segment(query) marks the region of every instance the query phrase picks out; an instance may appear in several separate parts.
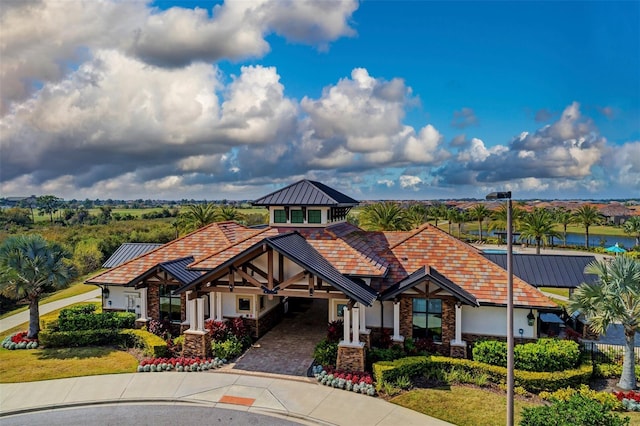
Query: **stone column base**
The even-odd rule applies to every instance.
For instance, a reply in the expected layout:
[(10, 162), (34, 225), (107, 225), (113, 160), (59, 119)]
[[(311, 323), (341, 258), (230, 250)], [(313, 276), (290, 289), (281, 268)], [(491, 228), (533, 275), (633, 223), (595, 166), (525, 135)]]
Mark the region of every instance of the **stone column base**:
[(147, 326), (149, 321), (149, 319), (145, 318), (139, 318), (135, 320), (134, 328), (135, 327), (136, 329), (140, 329)]
[(193, 330), (187, 330), (184, 332), (185, 340), (183, 346), (182, 356), (187, 357), (207, 357), (211, 356), (211, 338), (208, 332)]
[(366, 349), (364, 343), (361, 342), (357, 343), (350, 343), (352, 344), (340, 343), (338, 346), (338, 352), (336, 366), (337, 370), (354, 371), (364, 371), (365, 367), (365, 353)]
[(453, 343), (453, 341), (450, 345), (450, 357), (455, 358), (461, 358), (466, 359), (467, 357), (467, 346), (466, 342), (458, 343)]
[(360, 331), (359, 336), (359, 341), (363, 343), (364, 343), (366, 348), (371, 348), (371, 330), (369, 329), (365, 329), (364, 331)]

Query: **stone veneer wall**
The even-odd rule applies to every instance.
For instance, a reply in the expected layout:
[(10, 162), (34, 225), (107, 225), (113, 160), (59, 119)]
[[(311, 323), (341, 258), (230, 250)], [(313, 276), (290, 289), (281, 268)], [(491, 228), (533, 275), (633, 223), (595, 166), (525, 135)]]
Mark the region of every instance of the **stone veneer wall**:
[(207, 357), (211, 356), (211, 336), (205, 332), (190, 332), (188, 331), (184, 333), (185, 339), (182, 352), (182, 356), (187, 357)]
[(257, 320), (256, 328), (254, 336), (257, 338), (261, 337), (279, 323), (283, 317), (284, 313), (284, 306), (281, 302)]
[(446, 298), (442, 297), (442, 344), (439, 349), (442, 354), (449, 357), (451, 351), (450, 342), (455, 339), (455, 299), (451, 298)]
[(160, 304), (159, 297), (159, 285), (148, 285), (147, 292), (147, 318), (152, 319), (159, 321)]
[(338, 345), (338, 353), (336, 367), (339, 370), (353, 371), (356, 372), (365, 370), (365, 353), (366, 349), (365, 347), (347, 346), (342, 346)]
[(413, 310), (413, 302), (411, 297), (401, 297), (399, 302), (400, 304), (400, 325), (399, 330), (401, 335), (406, 338), (411, 338), (413, 335), (413, 318), (412, 314)]

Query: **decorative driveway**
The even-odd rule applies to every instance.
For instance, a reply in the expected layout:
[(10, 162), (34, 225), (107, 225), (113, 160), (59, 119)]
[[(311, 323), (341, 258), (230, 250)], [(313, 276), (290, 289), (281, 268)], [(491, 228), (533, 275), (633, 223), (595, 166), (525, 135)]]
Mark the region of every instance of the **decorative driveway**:
[(233, 369), (238, 370), (262, 372), (298, 376), (306, 376), (313, 359), (313, 351), (316, 344), (326, 337), (328, 318), (328, 300), (316, 299), (294, 299), (289, 302), (289, 313), (285, 315), (282, 321), (260, 339), (236, 361)]

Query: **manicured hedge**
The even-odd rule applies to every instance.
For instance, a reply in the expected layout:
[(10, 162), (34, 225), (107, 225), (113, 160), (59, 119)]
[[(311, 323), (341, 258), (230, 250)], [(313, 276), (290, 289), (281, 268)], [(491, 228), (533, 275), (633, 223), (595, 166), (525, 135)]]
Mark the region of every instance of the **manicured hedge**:
[(116, 330), (109, 329), (97, 330), (64, 331), (54, 332), (45, 329), (39, 333), (39, 340), (42, 345), (49, 348), (62, 347), (103, 346), (109, 345), (129, 347), (136, 347), (142, 349), (145, 356), (160, 357), (165, 357), (169, 355), (167, 344), (163, 339), (153, 334), (146, 331), (134, 329)]
[[(490, 365), (476, 361), (438, 356), (429, 357), (412, 357), (404, 358), (394, 361), (385, 361), (373, 364), (373, 370), (374, 376), (377, 382), (385, 381), (390, 382), (394, 381), (401, 376), (413, 377), (438, 369), (450, 370), (454, 367), (459, 367), (472, 374), (487, 374), (493, 383), (506, 383), (507, 369), (503, 367)], [(592, 365), (585, 365), (578, 368), (555, 372), (531, 372), (518, 370), (514, 371), (515, 386), (520, 386), (532, 393), (538, 393), (542, 391), (553, 391), (570, 386), (574, 387), (588, 382), (592, 375)]]
[(80, 306), (62, 309), (59, 315), (57, 326), (59, 331), (99, 330), (110, 329), (125, 329), (134, 327), (136, 317), (134, 313), (124, 312), (110, 312), (94, 313), (96, 305), (80, 305)]
[[(551, 339), (547, 338), (531, 343), (514, 346), (514, 366), (519, 370), (543, 372), (561, 371), (574, 368), (579, 365), (580, 351), (578, 343), (570, 340)], [(489, 364), (506, 367), (507, 345), (503, 342), (489, 340), (475, 343), (473, 350), (473, 360)]]

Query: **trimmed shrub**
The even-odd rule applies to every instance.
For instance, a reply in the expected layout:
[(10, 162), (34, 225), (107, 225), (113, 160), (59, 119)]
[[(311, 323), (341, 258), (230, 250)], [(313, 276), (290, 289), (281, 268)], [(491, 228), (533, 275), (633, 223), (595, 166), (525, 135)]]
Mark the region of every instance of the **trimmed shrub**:
[[(546, 339), (539, 339), (537, 342), (514, 346), (514, 361), (516, 369), (528, 371), (547, 372), (559, 371), (574, 368), (579, 364), (580, 356), (579, 344), (574, 341), (570, 340)], [(489, 340), (476, 343), (473, 349), (473, 356), (474, 360), (497, 366), (506, 367), (507, 349), (507, 343)]]
[(168, 355), (167, 343), (159, 337), (145, 331), (132, 329), (122, 330), (104, 329), (102, 330), (87, 330), (54, 332), (46, 330), (41, 331), (39, 335), (40, 343), (44, 346), (51, 348), (62, 347), (105, 346), (112, 345), (130, 347), (136, 347), (142, 349), (146, 356), (162, 357)]
[(136, 347), (142, 349), (145, 356), (156, 357), (165, 357), (169, 356), (169, 351), (167, 342), (160, 337), (147, 331), (136, 329), (128, 329), (126, 330), (121, 330), (120, 335), (123, 336), (123, 343), (130, 347)]
[(338, 347), (338, 343), (332, 342), (325, 339), (316, 345), (314, 352), (314, 358), (317, 363), (324, 366), (335, 366), (337, 361)]
[(556, 401), (551, 406), (529, 407), (523, 408), (522, 419), (519, 426), (575, 425), (590, 426), (622, 426), (629, 425), (629, 417), (623, 418), (616, 414), (611, 412), (607, 407), (592, 399), (586, 397), (579, 394), (575, 394), (565, 401)]
[[(400, 376), (406, 375), (412, 377), (422, 374), (440, 378), (440, 372), (450, 372), (452, 368), (459, 367), (476, 377), (480, 377), (484, 374), (488, 375), (488, 380), (496, 384), (505, 383), (507, 374), (506, 368), (487, 364), (476, 361), (438, 356), (422, 357), (418, 356), (405, 358), (394, 361), (383, 361), (373, 365), (373, 371), (376, 381), (384, 381), (393, 382)], [(536, 393), (543, 391), (553, 391), (567, 387), (575, 387), (588, 382), (592, 375), (592, 366), (585, 365), (578, 368), (555, 372), (531, 372), (518, 370), (514, 371), (515, 386), (520, 386), (529, 392)]]
[(112, 329), (121, 329), (134, 327), (136, 317), (134, 313), (122, 312), (109, 312), (95, 313), (96, 305), (82, 305), (77, 307), (62, 309), (58, 318), (57, 328), (61, 331), (97, 330)]

